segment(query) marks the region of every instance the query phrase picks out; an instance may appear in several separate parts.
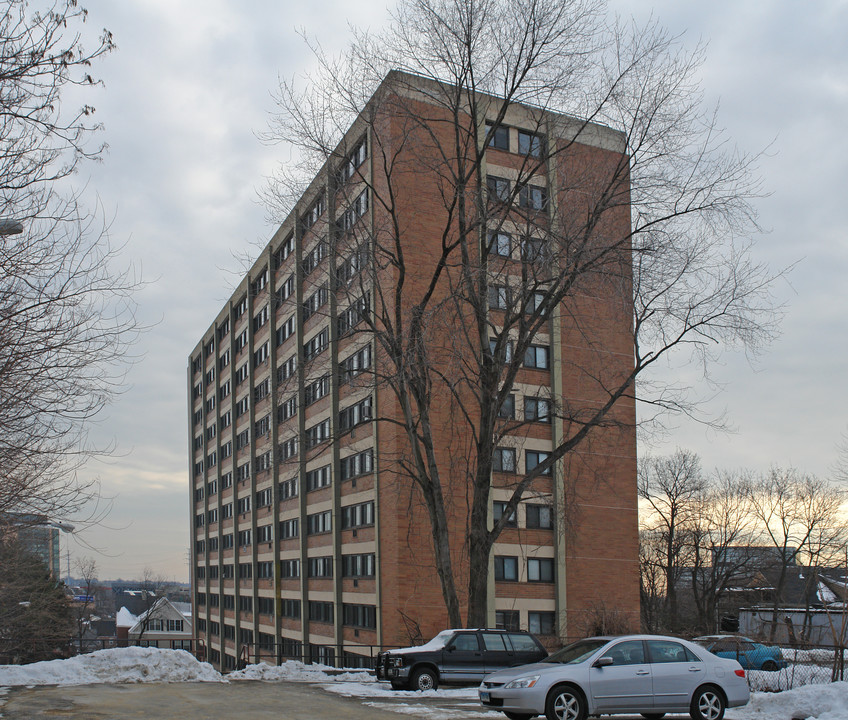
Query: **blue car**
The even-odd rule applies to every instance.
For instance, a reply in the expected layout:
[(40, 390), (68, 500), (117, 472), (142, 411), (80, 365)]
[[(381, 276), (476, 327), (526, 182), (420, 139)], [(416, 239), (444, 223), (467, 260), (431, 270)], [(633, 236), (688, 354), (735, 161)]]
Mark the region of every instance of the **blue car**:
[(761, 644), (745, 637), (730, 635), (714, 635), (695, 638), (694, 642), (720, 657), (733, 659), (737, 660), (744, 669), (754, 670), (775, 671), (786, 668), (788, 664), (782, 655), (780, 648)]

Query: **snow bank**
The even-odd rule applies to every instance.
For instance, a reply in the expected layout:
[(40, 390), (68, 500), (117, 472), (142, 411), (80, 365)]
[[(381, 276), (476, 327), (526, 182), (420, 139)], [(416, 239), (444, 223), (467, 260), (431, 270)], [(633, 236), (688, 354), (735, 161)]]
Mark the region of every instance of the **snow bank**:
[(344, 672), (340, 672), (329, 666), (318, 664), (307, 665), (299, 661), (289, 660), (279, 666), (275, 666), (264, 663), (248, 666), (243, 670), (231, 673), (226, 676), (228, 680), (298, 681), (319, 683), (338, 682), (373, 683), (377, 680), (365, 670), (351, 670)]
[(39, 685), (70, 685), (112, 683), (168, 682), (225, 682), (222, 676), (207, 663), (200, 663), (187, 651), (136, 647), (102, 650), (68, 659), (38, 662), (25, 665), (0, 665), (0, 686)]
[(727, 711), (727, 720), (792, 720), (797, 719), (820, 720), (846, 720), (848, 716), (848, 681), (826, 684), (810, 685), (777, 693), (753, 693), (749, 704), (741, 708), (735, 708)]

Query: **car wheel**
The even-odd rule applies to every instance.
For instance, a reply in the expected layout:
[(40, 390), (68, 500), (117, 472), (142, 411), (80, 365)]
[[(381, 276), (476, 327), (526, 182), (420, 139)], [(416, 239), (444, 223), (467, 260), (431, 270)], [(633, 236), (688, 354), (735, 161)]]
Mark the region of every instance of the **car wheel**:
[(545, 711), (547, 720), (585, 720), (587, 713), (586, 703), (582, 694), (572, 685), (559, 685), (549, 692), (546, 702)]
[(713, 686), (704, 686), (696, 691), (690, 707), (690, 715), (693, 720), (722, 720), (725, 710), (726, 704), (723, 696), (719, 690)]
[(421, 691), (434, 690), (438, 688), (438, 674), (432, 669), (425, 668), (416, 671), (411, 678), (411, 685), (412, 689)]
[(518, 713), (509, 711), (504, 711), (504, 713), (509, 720), (529, 720), (535, 716), (531, 714), (522, 713)]
[(767, 660), (762, 664), (761, 670), (766, 671), (776, 671), (779, 669), (778, 665), (775, 661), (771, 660)]

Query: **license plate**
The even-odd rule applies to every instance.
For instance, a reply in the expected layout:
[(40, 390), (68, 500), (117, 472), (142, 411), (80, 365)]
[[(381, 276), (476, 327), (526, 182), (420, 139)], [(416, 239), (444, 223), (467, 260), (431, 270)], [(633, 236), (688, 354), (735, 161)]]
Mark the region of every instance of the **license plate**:
[(490, 693), (486, 691), (480, 691), (480, 697), (481, 701), (485, 702), (489, 702), (490, 700)]

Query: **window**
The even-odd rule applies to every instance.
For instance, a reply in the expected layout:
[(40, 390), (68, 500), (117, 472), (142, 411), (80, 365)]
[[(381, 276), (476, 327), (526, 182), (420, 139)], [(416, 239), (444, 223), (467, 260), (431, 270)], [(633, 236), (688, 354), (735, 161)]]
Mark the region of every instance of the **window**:
[(546, 209), (547, 205), (547, 189), (543, 187), (532, 185), (525, 185), (520, 188), (519, 195), (519, 206), (526, 209), (541, 211)]
[[(233, 595), (223, 595), (223, 608), (226, 610), (235, 610), (235, 599)], [(227, 635), (226, 630), (227, 626), (225, 626), (225, 636)]]
[(334, 615), (332, 602), (309, 601), (308, 605), (309, 619), (310, 621), (326, 623), (332, 623)]
[(198, 382), (193, 389), (193, 393), (192, 397), (196, 400), (198, 398), (202, 396), (203, 392), (202, 382)]
[(338, 267), (336, 271), (336, 277), (339, 285), (346, 285), (363, 269), (367, 267), (369, 255), (367, 248), (363, 247), (354, 250)]
[(696, 655), (679, 643), (666, 640), (647, 640), (651, 663), (698, 662), (702, 662)]
[(374, 504), (372, 500), (364, 503), (342, 507), (342, 529), (348, 529), (373, 525), (374, 523)]
[(295, 327), (296, 320), (294, 315), (292, 315), (279, 326), (276, 331), (276, 342), (278, 346), (285, 342), (290, 337), (295, 333)]
[(230, 350), (226, 349), (224, 353), (220, 357), (218, 363), (220, 371), (229, 366), (230, 361)]
[(305, 390), (305, 398), (304, 402), (307, 407), (315, 402), (329, 393), (329, 375), (326, 375), (306, 385)]
[(250, 476), (250, 463), (248, 462), (237, 468), (236, 474), (236, 478), (237, 482), (246, 481)]
[[(238, 514), (244, 514), (250, 511), (251, 507), (251, 499), (248, 495), (248, 497), (239, 498), (237, 502)], [(241, 545), (245, 545), (250, 544), (249, 540), (247, 543), (240, 542)]]
[(513, 419), (515, 416), (515, 394), (510, 394), (505, 398), (498, 411), (498, 417), (505, 419)]
[(274, 604), (275, 606), (274, 598), (260, 597), (257, 600), (257, 609), (259, 614), (266, 615), (274, 615)]
[(203, 513), (200, 513), (195, 516), (195, 527), (199, 528), (204, 526), (205, 522), (205, 517)]
[(218, 551), (219, 543), (219, 537), (210, 537), (209, 542), (209, 549), (210, 553)]
[(511, 253), (512, 239), (508, 233), (502, 232), (492, 232), (489, 236), (489, 254), (504, 257), (509, 257)]
[(518, 581), (518, 558), (510, 556), (494, 556), (495, 578), (496, 581)]
[(550, 529), (553, 527), (552, 518), (552, 508), (548, 505), (527, 505), (526, 510), (526, 528), (533, 528)]
[(526, 421), (545, 422), (550, 423), (550, 400), (545, 398), (531, 397), (524, 397), (524, 417)]
[(253, 329), (254, 333), (258, 332), (268, 321), (269, 317), (269, 306), (266, 304), (260, 311), (259, 313), (254, 316), (253, 321)]
[(531, 558), (527, 560), (528, 582), (545, 582), (549, 583), (554, 582), (554, 560), (551, 558)]
[(194, 494), (195, 503), (203, 502), (204, 494), (204, 487), (202, 486), (195, 489)]
[[(256, 507), (266, 507), (272, 505), (272, 490), (269, 488), (256, 492)], [(269, 530), (270, 530), (270, 526), (266, 526)]]
[(205, 407), (207, 415), (212, 413), (215, 409), (216, 405), (216, 398), (214, 395), (206, 400)]
[(525, 238), (521, 244), (521, 256), (523, 261), (528, 262), (545, 262), (549, 259), (548, 246), (546, 239), (536, 238)]
[(340, 337), (346, 335), (366, 317), (369, 311), (370, 305), (370, 299), (368, 294), (356, 300), (350, 307), (340, 312), (338, 319), (338, 333)]
[(240, 612), (246, 612), (251, 613), (253, 609), (252, 597), (248, 596), (240, 596), (238, 603)]
[(367, 144), (364, 137), (343, 160), (340, 165), (338, 173), (339, 182), (342, 184), (354, 176), (357, 170), (365, 160), (367, 156)]
[(343, 409), (339, 412), (339, 431), (344, 432), (350, 430), (355, 427), (370, 420), (372, 416), (372, 399), (370, 396), (347, 408)]
[[(300, 607), (300, 601), (292, 599), (281, 599), (281, 617), (294, 618), (300, 618), (301, 614)], [(301, 643), (297, 643), (298, 647)], [(298, 658), (299, 656), (299, 650), (298, 652)]]
[[(493, 520), (497, 523), (505, 513), (508, 502), (495, 501), (493, 504)], [(516, 527), (517, 525), (515, 513), (513, 512), (507, 521), (505, 527)]]
[(280, 461), (283, 462), (298, 455), (298, 440), (296, 436), (282, 442), (279, 446), (279, 453)]
[(246, 328), (237, 336), (235, 345), (237, 353), (241, 352), (248, 344), (248, 332)]
[(329, 464), (313, 470), (307, 471), (305, 479), (307, 492), (321, 488), (328, 487), (331, 483), (331, 476)]
[(326, 419), (309, 428), (306, 429), (304, 436), (305, 449), (309, 450), (330, 439), (330, 420)]
[(207, 468), (211, 468), (217, 466), (217, 453), (218, 452), (214, 451), (207, 455), (206, 464)]
[(228, 441), (221, 446), (221, 454), (223, 460), (232, 456), (232, 441)]
[(295, 416), (297, 412), (297, 395), (292, 395), (277, 408), (277, 416), (278, 422), (283, 422), (288, 419)]
[(508, 286), (498, 285), (490, 285), (488, 288), (488, 302), (490, 308), (503, 310), (507, 309), (510, 303), (510, 289)]
[(266, 265), (262, 270), (256, 279), (251, 283), (251, 294), (255, 296), (259, 294), (267, 285), (269, 277), (268, 269)]
[(201, 356), (191, 359), (192, 374), (196, 374), (202, 371), (203, 364)]
[(223, 429), (229, 427), (231, 424), (231, 413), (232, 412), (228, 411), (221, 415), (221, 428)]
[(497, 472), (512, 473), (516, 472), (516, 450), (513, 448), (497, 448), (493, 455), (493, 470)]
[[(272, 542), (273, 539), (272, 534), (272, 524), (257, 527), (257, 543), (265, 543)], [(268, 504), (271, 504), (270, 490), (269, 493), (269, 499)], [(257, 505), (261, 505), (259, 499), (257, 499)]]
[(246, 429), (236, 435), (236, 451), (240, 450), (249, 445), (250, 439), (250, 429)]
[(221, 478), (221, 486), (223, 490), (232, 486), (232, 473), (227, 471)]
[(498, 338), (490, 338), (489, 345), (490, 352), (495, 360), (502, 363), (504, 362), (509, 363), (512, 359), (512, 342), (506, 339), (506, 338), (503, 334)]
[(214, 367), (207, 371), (205, 376), (205, 380), (207, 387), (214, 383), (215, 375), (215, 369)]
[(219, 569), (217, 565), (213, 565), (209, 567), (209, 579), (217, 580), (219, 576)]
[[(228, 533), (222, 536), (222, 549), (226, 550), (234, 548), (234, 538), (232, 533)], [(223, 578), (233, 578), (232, 565), (225, 564), (223, 567)], [(229, 503), (230, 511), (230, 517), (231, 515), (232, 505)]]
[(237, 369), (236, 374), (236, 383), (237, 387), (249, 377), (249, 367), (248, 363), (244, 363), (242, 366)]
[[(238, 570), (239, 579), (248, 579), (252, 578), (252, 565), (249, 563), (239, 563)], [(250, 544), (250, 530), (239, 533), (240, 540), (239, 544), (242, 546)], [(246, 542), (241, 542), (241, 536), (245, 533), (247, 533)]]
[(254, 387), (254, 403), (258, 402), (262, 400), (266, 397), (270, 395), (270, 378), (266, 378), (266, 379)]
[(316, 290), (303, 304), (303, 321), (305, 322), (322, 307), (327, 303), (329, 297), (327, 284), (325, 283)]
[(306, 516), (306, 534), (311, 535), (331, 532), (332, 528), (331, 511), (325, 511)]
[(367, 189), (361, 192), (351, 205), (341, 216), (336, 222), (338, 232), (345, 232), (353, 228), (356, 223), (368, 210), (368, 193)]
[(353, 577), (357, 578), (364, 577), (373, 577), (375, 574), (375, 555), (371, 553), (362, 554), (342, 555), (342, 573), (343, 577)]
[(194, 451), (202, 450), (203, 446), (203, 435), (199, 435), (194, 438), (193, 447)]
[[(520, 613), (516, 610), (503, 610), (499, 611), (496, 611), (496, 628), (511, 631), (518, 631), (520, 628)], [(528, 650), (535, 650), (536, 648), (534, 643), (532, 648), (525, 648)]]
[(305, 343), (303, 347), (304, 357), (305, 360), (309, 360), (315, 357), (324, 351), (329, 346), (329, 329), (324, 327), (320, 332)]
[(536, 635), (554, 635), (556, 631), (555, 613), (551, 612), (531, 612), (528, 613), (528, 631)]
[(216, 437), (217, 431), (217, 424), (213, 423), (211, 426), (207, 427), (206, 436), (207, 440), (211, 440)]
[(234, 307), (235, 318), (239, 318), (247, 311), (248, 307), (248, 299), (246, 295), (238, 301)]
[(541, 158), (544, 152), (544, 138), (537, 134), (522, 130), (518, 130), (518, 153), (524, 155), (529, 155), (536, 158)]
[(352, 604), (344, 603), (342, 607), (343, 615), (343, 623), (345, 626), (365, 628), (376, 628), (376, 607), (370, 605)]
[(298, 477), (294, 477), (279, 483), (279, 489), (280, 501), (298, 496)]
[(195, 426), (201, 423), (203, 418), (203, 413), (202, 409), (199, 409), (194, 412), (193, 417), (193, 423)]
[(643, 664), (645, 660), (643, 641), (639, 640), (631, 640), (618, 643), (615, 645), (605, 654), (612, 658), (613, 662), (613, 666), (632, 665)]
[(294, 294), (295, 284), (295, 277), (292, 272), (283, 282), (277, 290), (275, 294), (275, 306), (279, 307), (290, 297)]
[[(525, 467), (528, 474), (540, 464), (546, 461), (550, 456), (550, 452), (534, 451), (527, 450), (525, 454)], [(551, 475), (550, 467), (548, 469), (542, 472), (543, 475)]]
[(218, 488), (218, 483), (217, 479), (212, 479), (207, 484), (207, 495), (211, 496), (217, 494)]
[(273, 261), (275, 269), (279, 269), (291, 253), (294, 252), (295, 246), (295, 241), (293, 233), (290, 233), (279, 248), (274, 252)]
[(549, 369), (549, 346), (530, 345), (527, 349), (524, 356), (524, 365), (530, 368)]
[(269, 412), (254, 424), (254, 429), (255, 437), (258, 438), (265, 436), (270, 432), (271, 417)]
[(294, 375), (296, 369), (297, 359), (297, 355), (292, 355), (278, 367), (277, 378), (279, 383), (284, 383), (286, 380)]
[(269, 561), (263, 561), (261, 562), (257, 562), (257, 568), (256, 577), (259, 579), (269, 579), (273, 578), (273, 562)]
[(223, 383), (219, 389), (219, 399), (222, 401), (231, 394), (231, 382), (232, 381), (228, 380)]
[(324, 212), (324, 203), (323, 190), (322, 190), (312, 206), (300, 217), (305, 231), (313, 226)]
[(328, 254), (328, 246), (326, 242), (322, 240), (316, 244), (314, 248), (306, 255), (302, 262), (302, 268), (303, 276), (306, 277), (315, 269)]
[(308, 577), (329, 578), (333, 577), (333, 561), (332, 557), (327, 556), (325, 557), (316, 557), (308, 558)]
[(373, 449), (369, 449), (341, 459), (340, 466), (341, 482), (373, 471)]
[(289, 539), (298, 537), (299, 533), (299, 523), (298, 518), (294, 518), (282, 521), (279, 523), (280, 535), (280, 539)]
[(257, 367), (263, 364), (269, 357), (269, 343), (265, 342), (258, 350), (254, 352), (254, 367)]
[(248, 412), (250, 405), (250, 397), (251, 396), (247, 395), (236, 403), (236, 416), (237, 418), (244, 414)]
[(300, 563), (299, 559), (287, 559), (280, 561), (280, 576), (284, 579), (290, 579), (300, 577)]
[(489, 146), (500, 150), (509, 151), (509, 127), (488, 122), (486, 124), (486, 131), (489, 136)]
[(510, 196), (510, 181), (505, 178), (489, 175), (486, 179), (489, 203), (505, 203), (509, 202)]
[(343, 385), (351, 381), (364, 370), (371, 367), (371, 346), (368, 344), (339, 363), (339, 383)]
[(202, 460), (200, 461), (195, 463), (194, 466), (194, 474), (195, 476), (200, 475), (203, 473), (203, 462)]

